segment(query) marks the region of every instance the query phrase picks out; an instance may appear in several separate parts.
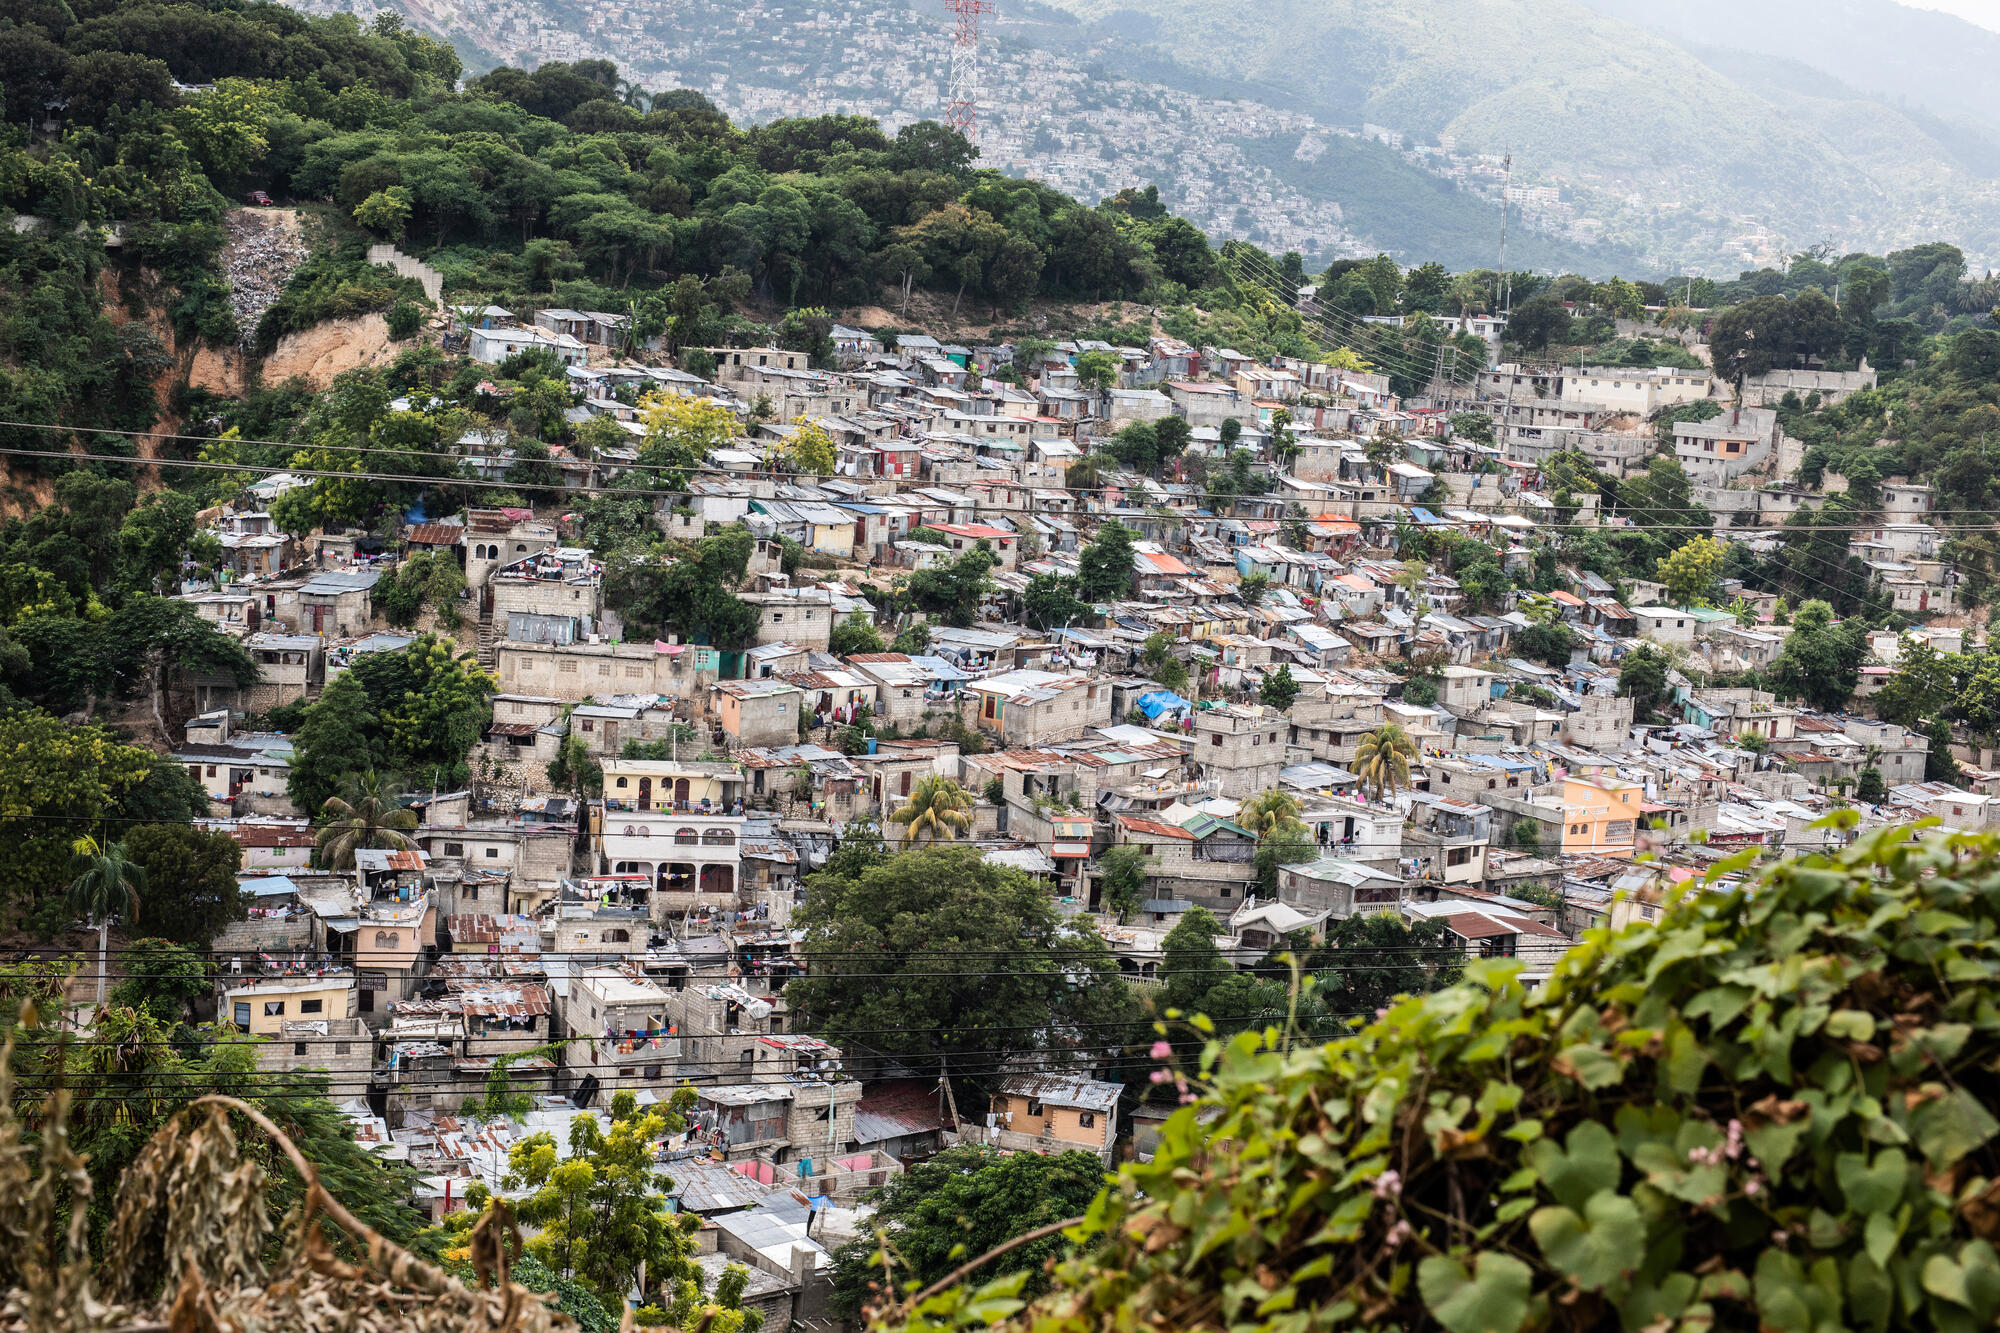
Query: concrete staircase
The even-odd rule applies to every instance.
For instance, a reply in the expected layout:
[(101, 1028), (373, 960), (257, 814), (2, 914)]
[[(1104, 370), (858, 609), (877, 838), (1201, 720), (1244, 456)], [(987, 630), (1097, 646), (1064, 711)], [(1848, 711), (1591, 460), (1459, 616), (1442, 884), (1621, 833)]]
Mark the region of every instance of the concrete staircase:
[(488, 671), (494, 671), (497, 665), (497, 644), (501, 636), (494, 620), (491, 608), (482, 606), (477, 624), (477, 645), (476, 654), (479, 664)]
[(369, 263), (390, 267), (401, 276), (418, 280), (427, 296), (434, 304), (441, 304), (443, 280), (440, 272), (412, 256), (405, 254), (391, 244), (376, 243), (368, 247), (367, 256)]

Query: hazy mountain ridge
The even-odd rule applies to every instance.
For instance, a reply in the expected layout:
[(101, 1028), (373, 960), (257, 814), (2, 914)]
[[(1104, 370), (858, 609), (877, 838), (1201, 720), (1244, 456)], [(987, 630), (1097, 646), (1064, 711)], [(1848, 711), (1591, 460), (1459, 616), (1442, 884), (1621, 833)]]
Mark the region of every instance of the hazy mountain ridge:
[(1685, 45), (1775, 56), (1817, 69), (1862, 94), (1923, 108), (1940, 117), (1971, 120), (1989, 131), (2000, 132), (2000, 85), (1992, 77), (2000, 62), (2000, 35), (1949, 14), (1878, 0), (1759, 0), (1754, 6), (1725, 0), (1580, 0), (1597, 13), (1641, 26)]
[[(1960, 152), (1932, 138), (1922, 122), (1850, 87), (1835, 101), (1805, 100), (1714, 69), (1677, 41), (1571, 0), (1272, 0), (1250, 9), (1174, 0), (1056, 0), (1080, 15), (1137, 31), (1142, 13), (1156, 43), (1199, 68), (1266, 80), (1287, 74), (1312, 112), (1328, 119), (1363, 120), (1422, 137), (1451, 134), (1463, 148), (1514, 152), (1517, 164), (1614, 197), (1629, 193), (1754, 220), (1800, 241), (1831, 236), (1842, 245), (1899, 244), (1944, 230), (1955, 237), (1976, 227), (1975, 211), (1989, 203), (1986, 179), (1967, 168)], [(1730, 29), (1701, 24), (1710, 44), (1732, 37)], [(1875, 11), (1913, 13), (1891, 5), (1852, 0)], [(1892, 126), (1888, 145), (1870, 117)]]

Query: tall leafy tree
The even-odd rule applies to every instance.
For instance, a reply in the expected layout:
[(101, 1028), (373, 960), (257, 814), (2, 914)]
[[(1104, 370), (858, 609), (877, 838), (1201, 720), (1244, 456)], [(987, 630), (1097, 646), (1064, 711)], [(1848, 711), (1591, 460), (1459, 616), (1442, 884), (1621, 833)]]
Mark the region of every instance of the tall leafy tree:
[(887, 859), (866, 859), (837, 874), (831, 866), (808, 880), (806, 903), (793, 916), (817, 962), (812, 973), (787, 987), (788, 1004), (800, 1025), (838, 1043), (851, 1033), (857, 1048), (956, 1065), (974, 1073), (995, 1068), (1006, 1055), (1032, 1053), (1050, 1063), (1077, 1049), (1101, 1050), (1114, 1045), (1109, 1025), (1132, 1019), (1131, 998), (1105, 943), (1086, 926), (1064, 919), (1044, 889), (1021, 872), (988, 862), (975, 847), (921, 846)]
[(288, 775), (288, 792), (295, 805), (308, 812), (317, 811), (355, 775), (376, 768), (376, 753), (372, 738), (378, 724), (360, 676), (348, 670), (336, 678), (307, 709), (294, 739), (295, 749)]
[(1130, 596), (1135, 581), (1135, 562), (1132, 530), (1111, 519), (1101, 526), (1094, 540), (1081, 551), (1079, 562), (1079, 591), (1083, 598), (1094, 601), (1119, 600)]
[(1263, 705), (1286, 713), (1297, 698), (1301, 688), (1290, 672), (1288, 664), (1280, 664), (1278, 670), (1265, 678), (1260, 687), (1259, 700)]
[(1858, 681), (1858, 670), (1866, 651), (1865, 627), (1853, 620), (1834, 624), (1832, 608), (1822, 600), (1806, 601), (1795, 618), (1793, 630), (1769, 672), (1774, 689), (1784, 697), (1800, 699), (1815, 708), (1832, 711), (1842, 708), (1852, 695)]
[(247, 916), (247, 904), (236, 879), (243, 855), (240, 843), (224, 833), (165, 823), (133, 826), (122, 839), (125, 852), (142, 870), (146, 889), (133, 925), (186, 946), (204, 947), (231, 922)]

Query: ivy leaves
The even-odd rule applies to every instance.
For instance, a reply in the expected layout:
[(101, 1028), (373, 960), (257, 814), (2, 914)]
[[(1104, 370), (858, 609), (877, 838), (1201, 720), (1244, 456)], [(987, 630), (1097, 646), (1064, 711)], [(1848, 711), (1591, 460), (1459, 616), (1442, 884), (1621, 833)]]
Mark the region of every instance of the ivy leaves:
[(1753, 876), (1748, 858), (1723, 860), (1656, 924), (1591, 934), (1531, 993), (1515, 960), (1474, 960), (1460, 984), (1393, 1004), (1350, 1038), (1287, 1049), (1248, 1033), (1204, 1052), (1207, 1096), (1169, 1121), (1153, 1161), (1126, 1165), (1085, 1229), (1098, 1239), (1010, 1327), (1076, 1333), (1144, 1323), (1301, 1333), (1310, 1326), (1504, 1333), (1619, 1326), (1633, 1333), (1707, 1333), (1719, 1327), (1810, 1333), (1840, 1330), (1973, 1332), (2000, 1314), (2000, 1032), (2000, 838), (1902, 829), (1871, 832), (1833, 856), (1793, 858)]
[(1428, 1308), (1449, 1333), (1515, 1333), (1528, 1318), (1533, 1274), (1529, 1266), (1507, 1255), (1489, 1252), (1480, 1254), (1471, 1273), (1455, 1259), (1441, 1256), (1427, 1257), (1418, 1267), (1418, 1286)]

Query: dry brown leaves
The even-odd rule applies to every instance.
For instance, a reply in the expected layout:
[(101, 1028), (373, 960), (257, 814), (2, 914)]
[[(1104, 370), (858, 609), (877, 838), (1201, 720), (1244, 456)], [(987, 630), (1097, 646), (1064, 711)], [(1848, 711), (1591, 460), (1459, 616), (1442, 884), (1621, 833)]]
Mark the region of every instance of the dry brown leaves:
[[(500, 1211), (483, 1221), (475, 1240), (482, 1286), (469, 1286), (369, 1229), (322, 1189), (310, 1164), (282, 1132), (253, 1108), (229, 1098), (204, 1097), (161, 1129), (122, 1181), (101, 1267), (92, 1269), (84, 1231), (91, 1182), (81, 1159), (69, 1149), (61, 1104), (51, 1108), (36, 1146), (26, 1142), (0, 1057), (0, 1230), (12, 1244), (0, 1247), (0, 1272), (9, 1287), (0, 1299), (0, 1333), (559, 1333), (577, 1326), (535, 1294), (505, 1279), (521, 1241), (510, 1217)], [(273, 1139), (306, 1182), (306, 1202), (290, 1220), (281, 1259), (268, 1271), (262, 1259), (268, 1237), (263, 1169), (241, 1153), (228, 1113), (240, 1113)], [(366, 1264), (349, 1264), (332, 1253), (320, 1229), (322, 1216), (342, 1227), (367, 1250)], [(55, 1224), (66, 1207), (72, 1223), (60, 1231)]]

